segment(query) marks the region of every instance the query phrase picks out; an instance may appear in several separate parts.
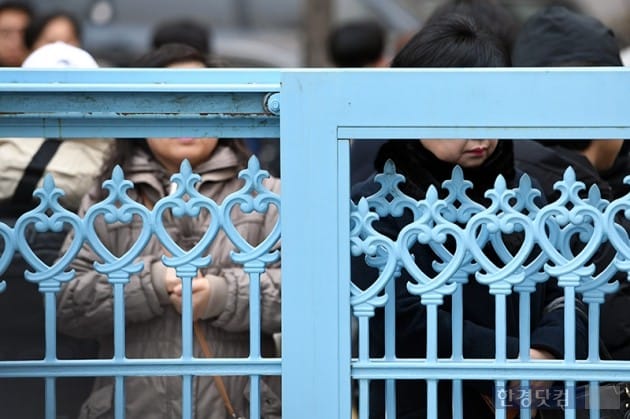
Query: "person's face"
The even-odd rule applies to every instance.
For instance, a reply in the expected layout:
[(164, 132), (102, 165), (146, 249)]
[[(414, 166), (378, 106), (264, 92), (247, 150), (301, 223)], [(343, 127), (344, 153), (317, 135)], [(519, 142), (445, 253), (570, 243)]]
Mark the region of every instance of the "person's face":
[(493, 153), (497, 146), (498, 140), (490, 140), (486, 139), (474, 140), (455, 140), (433, 139), (424, 139), (420, 140), (422, 145), (440, 160), (450, 163), (459, 165), (465, 168), (471, 168), (480, 166)]
[[(174, 173), (178, 172), (182, 161), (187, 158), (193, 168), (199, 164), (207, 160), (215, 149), (218, 143), (218, 138), (147, 138), (148, 145), (155, 157), (170, 173)], [(205, 68), (205, 64), (195, 61), (190, 61), (174, 64), (167, 67), (171, 68)]]
[(16, 67), (20, 66), (26, 57), (28, 53), (27, 49), (24, 43), (24, 32), (30, 20), (27, 14), (19, 10), (14, 10), (8, 9), (0, 13), (0, 65)]
[(80, 41), (73, 25), (71, 21), (64, 17), (59, 17), (50, 21), (45, 27), (38, 38), (37, 38), (33, 44), (33, 51), (44, 45), (60, 41), (80, 48)]
[(170, 174), (179, 172), (181, 162), (187, 158), (193, 168), (207, 160), (215, 149), (218, 143), (218, 138), (148, 138), (147, 143), (154, 156), (167, 170)]

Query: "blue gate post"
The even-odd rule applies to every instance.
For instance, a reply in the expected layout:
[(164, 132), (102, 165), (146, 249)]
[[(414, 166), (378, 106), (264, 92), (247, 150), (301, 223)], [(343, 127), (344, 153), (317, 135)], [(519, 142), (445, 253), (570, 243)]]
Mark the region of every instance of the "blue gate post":
[(282, 326), (283, 336), (283, 417), (313, 419), (349, 418), (351, 413), (350, 372), (349, 237), (349, 145), (347, 141), (337, 142), (337, 124), (339, 102), (329, 93), (335, 91), (329, 75), (320, 72), (286, 71), (282, 77), (281, 106), (282, 226), (283, 264)]

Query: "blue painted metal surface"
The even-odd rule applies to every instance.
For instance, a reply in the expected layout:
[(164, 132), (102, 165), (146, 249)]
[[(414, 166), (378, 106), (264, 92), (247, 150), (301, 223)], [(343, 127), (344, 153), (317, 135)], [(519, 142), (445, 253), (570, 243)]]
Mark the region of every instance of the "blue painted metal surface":
[(42, 137), (134, 137), (139, 135), (160, 137), (177, 136), (213, 136), (246, 138), (279, 136), (279, 117), (266, 107), (266, 95), (280, 92), (279, 72), (249, 71), (245, 70), (237, 72), (217, 69), (165, 71), (161, 70), (117, 69), (69, 70), (4, 70), (0, 79), (0, 136), (23, 136)]
[[(194, 192), (195, 176), (185, 164), (175, 181), (193, 197), (185, 202), (178, 195), (163, 199), (150, 211), (125, 197), (130, 185), (119, 170), (107, 186), (123, 206), (115, 208), (112, 200), (94, 207), (82, 220), (59, 206), (56, 200), (60, 192), (50, 179), (38, 193), (43, 200), (39, 208), (22, 216), (13, 229), (0, 223), (0, 235), (7, 245), (0, 259), (1, 271), (15, 250), (24, 254), (34, 270), (25, 279), (37, 282), (46, 299), (47, 357), (42, 361), (0, 361), (0, 377), (47, 377), (47, 397), (52, 400), (54, 377), (78, 375), (132, 375), (251, 375), (254, 389), (260, 375), (283, 375), (283, 418), (350, 418), (352, 378), (360, 381), (360, 417), (367, 418), (367, 383), (373, 379), (387, 379), (389, 400), (394, 396), (393, 379), (427, 378), (431, 399), (438, 379), (455, 379), (456, 389), (464, 379), (494, 379), (499, 386), (516, 377), (528, 380), (551, 377), (569, 381), (630, 380), (630, 364), (618, 361), (600, 362), (596, 350), (597, 326), (589, 329), (590, 358), (577, 361), (569, 350), (562, 361), (531, 362), (525, 354), (517, 360), (506, 359), (504, 323), (497, 323), (496, 360), (464, 360), (461, 351), (461, 327), (455, 327), (453, 357), (438, 360), (435, 345), (430, 345), (426, 360), (395, 359), (393, 341), (392, 279), (404, 265), (420, 281), (409, 288), (429, 310), (429, 343), (436, 343), (435, 313), (445, 294), (458, 301), (468, 273), (485, 269), (477, 278), (497, 300), (497, 318), (504, 316), (503, 305), (507, 293), (518, 292), (525, 303), (535, 283), (557, 275), (570, 303), (572, 294), (583, 295), (593, 317), (604, 295), (615, 291), (605, 277), (615, 270), (630, 271), (630, 243), (615, 227), (614, 216), (630, 208), (630, 196), (607, 204), (593, 191), (586, 200), (577, 196), (580, 185), (567, 170), (560, 199), (540, 209), (533, 204), (531, 185), (525, 178), (516, 190), (508, 189), (499, 178), (490, 194), (492, 204), (486, 209), (471, 202), (460, 192), (466, 181), (455, 171), (447, 199), (439, 199), (433, 190), (420, 202), (404, 196), (395, 186), (402, 180), (390, 165), (380, 178), (381, 192), (353, 205), (349, 198), (349, 140), (404, 138), (630, 138), (630, 72), (624, 69), (464, 70), (284, 70), (268, 71), (212, 70), (96, 70), (66, 71), (0, 70), (0, 136), (115, 137), (177, 136), (280, 137), (283, 188), (281, 201), (260, 188), (260, 172), (254, 160), (245, 174), (246, 189), (219, 205)], [(101, 249), (89, 227), (97, 213), (123, 221), (133, 212), (148, 220), (145, 236), (156, 234), (171, 254), (163, 260), (185, 278), (204, 261), (196, 247), (186, 253), (171, 244), (160, 226), (160, 212), (170, 208), (190, 216), (203, 208), (215, 215), (213, 225), (203, 240), (211, 240), (219, 227), (230, 234), (223, 222), (231, 204), (260, 211), (270, 204), (281, 206), (283, 296), (282, 359), (260, 358), (258, 329), (251, 330), (252, 353), (248, 359), (197, 359), (191, 356), (191, 309), (184, 304), (182, 359), (132, 360), (124, 358), (124, 308), (121, 287), (134, 270), (135, 248), (118, 258)], [(52, 267), (44, 266), (26, 249), (22, 235), (26, 225), (33, 222), (39, 231), (59, 229), (61, 221), (75, 226), (79, 244), (86, 239), (104, 259), (95, 269), (108, 275), (116, 294), (116, 350), (113, 360), (57, 361), (55, 354), (54, 294), (60, 283), (73, 277), (64, 270), (75, 249)], [(371, 229), (373, 219), (400, 212), (404, 207), (412, 210), (415, 220), (403, 233), (431, 245), (444, 259), (437, 278), (429, 278), (412, 265), (402, 234), (396, 242)], [(597, 246), (589, 246), (578, 256), (569, 251), (566, 236), (578, 232), (595, 237), (594, 244), (609, 240), (619, 255), (603, 276), (593, 277), (585, 263)], [(278, 256), (269, 251), (280, 233), (280, 226), (259, 250), (232, 236), (239, 251), (232, 256), (249, 272), (253, 284), (264, 266)], [(385, 306), (388, 331), (385, 358), (371, 360), (367, 350), (368, 322), (375, 308)], [(364, 292), (350, 284), (350, 253), (370, 255), (368, 263), (381, 269), (380, 279)], [(515, 256), (504, 253), (497, 235), (517, 227), (527, 232), (521, 251)], [(493, 266), (479, 250), (488, 241), (503, 255), (504, 266)], [(359, 319), (358, 359), (351, 358), (351, 314)], [(445, 234), (457, 241), (456, 251), (450, 255), (442, 246)], [(541, 256), (524, 264), (535, 243), (545, 250)], [(575, 319), (569, 302), (564, 327), (570, 331)], [(254, 311), (258, 302), (254, 287), (251, 302)], [(571, 332), (564, 334), (568, 345), (576, 337)], [(54, 402), (49, 402), (48, 418), (54, 416)], [(125, 397), (122, 391), (115, 393), (119, 405)], [(184, 398), (190, 404), (190, 393), (184, 385)], [(395, 417), (394, 405), (388, 404), (389, 415)], [(456, 397), (454, 412), (463, 411)], [(520, 340), (521, 348), (528, 348), (527, 338)], [(260, 323), (253, 313), (251, 325)]]

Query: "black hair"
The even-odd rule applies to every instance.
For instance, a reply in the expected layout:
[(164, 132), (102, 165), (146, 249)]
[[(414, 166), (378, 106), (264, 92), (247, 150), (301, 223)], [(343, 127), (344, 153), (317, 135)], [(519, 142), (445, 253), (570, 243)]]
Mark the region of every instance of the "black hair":
[(0, 3), (0, 13), (5, 12), (3, 11), (13, 10), (22, 12), (27, 15), (32, 19), (34, 15), (34, 11), (30, 4), (26, 2), (18, 1), (7, 1)]
[[(431, 20), (402, 48), (392, 61), (391, 67), (503, 67), (509, 65), (508, 55), (501, 46), (497, 36), (483, 30), (470, 16), (453, 13), (447, 13)], [(454, 164), (442, 161), (423, 146), (419, 140), (390, 140), (381, 147), (375, 160), (375, 170), (381, 172), (387, 159), (391, 159), (395, 162), (397, 171), (405, 176), (407, 182), (400, 188), (407, 194), (415, 197), (430, 184), (440, 185), (443, 180), (450, 178)], [(463, 169), (467, 179), (475, 179), (475, 189), (470, 196), (478, 202), (484, 202), (483, 191), (491, 187), (499, 172), (511, 180), (514, 176), (512, 141), (500, 141), (495, 151), (480, 167)]]
[[(171, 43), (173, 44), (166, 44), (147, 53), (141, 57), (134, 63), (134, 67), (151, 68), (163, 68), (178, 63), (190, 61), (197, 61), (209, 67), (204, 55), (190, 45)], [(114, 167), (119, 164), (124, 170), (130, 162), (132, 156), (136, 155), (138, 151), (143, 151), (149, 155), (153, 155), (147, 143), (146, 138), (138, 138), (134, 139), (116, 139), (111, 146), (109, 150), (108, 157), (103, 163), (101, 172), (97, 180), (99, 185), (110, 178)], [(246, 146), (242, 139), (219, 139), (218, 146), (224, 146), (230, 148), (238, 158), (240, 166), (245, 167), (251, 153)], [(100, 190), (100, 197), (102, 200), (106, 195), (105, 191)]]
[(367, 20), (358, 20), (344, 23), (333, 29), (328, 36), (327, 45), (328, 54), (333, 64), (337, 67), (365, 67), (379, 60), (383, 55), (385, 47), (386, 36), (384, 28), (375, 21)]
[(619, 44), (612, 30), (594, 17), (559, 6), (551, 6), (542, 9), (528, 19), (524, 24), (516, 39), (512, 53), (513, 66), (526, 67), (571, 66), (622, 66)]
[(152, 39), (152, 45), (154, 49), (166, 44), (173, 43), (177, 43), (189, 45), (193, 47), (206, 56), (211, 53), (210, 44), (210, 39), (211, 33), (208, 27), (191, 19), (181, 19), (179, 20), (170, 20), (160, 23), (153, 32)]
[(497, 36), (483, 29), (472, 17), (456, 13), (448, 13), (432, 20), (410, 39), (392, 60), (391, 67), (504, 67), (509, 65), (509, 56), (502, 46)]
[(200, 62), (207, 67), (209, 66), (205, 55), (191, 45), (179, 43), (168, 43), (155, 48), (141, 56), (133, 63), (133, 67), (142, 68), (162, 68), (183, 62), (194, 61)]
[[(593, 17), (562, 6), (554, 5), (541, 9), (526, 21), (516, 40), (512, 55), (513, 64), (520, 67), (575, 66), (622, 66), (618, 43), (612, 30)], [(536, 140), (543, 145), (549, 147), (557, 146), (567, 149), (582, 151), (588, 148), (593, 140), (572, 140)]]
[(24, 41), (27, 48), (32, 50), (39, 37), (40, 37), (47, 26), (53, 21), (59, 19), (65, 19), (69, 21), (75, 33), (76, 37), (80, 40), (82, 36), (82, 26), (78, 19), (71, 13), (64, 11), (56, 11), (49, 14), (33, 18), (27, 27), (24, 34)]
[(436, 9), (427, 20), (427, 24), (429, 24), (442, 16), (453, 13), (469, 16), (484, 30), (493, 34), (499, 39), (500, 43), (507, 54), (511, 54), (511, 50), (519, 30), (519, 21), (508, 9), (495, 0), (451, 0)]

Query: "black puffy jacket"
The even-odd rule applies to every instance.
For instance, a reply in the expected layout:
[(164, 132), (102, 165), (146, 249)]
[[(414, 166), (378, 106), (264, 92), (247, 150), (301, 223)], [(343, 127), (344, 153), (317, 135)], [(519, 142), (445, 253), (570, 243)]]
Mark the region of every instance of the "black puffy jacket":
[[(405, 175), (407, 181), (401, 188), (406, 194), (419, 199), (424, 197), (428, 185), (439, 185), (451, 176), (453, 165), (438, 161), (416, 141), (391, 141), (381, 148), (377, 162), (381, 167), (387, 159), (393, 159), (398, 173)], [(486, 359), (495, 357), (495, 300), (485, 285), (479, 284), (471, 274), (463, 292), (464, 309), (463, 348), (464, 357)], [(418, 297), (409, 293), (405, 284), (413, 279), (403, 268), (401, 277), (396, 279), (396, 356), (402, 358), (420, 358), (425, 356), (426, 340), (426, 312)], [(531, 347), (547, 350), (560, 359), (563, 355), (563, 315), (561, 310), (544, 314), (545, 307), (563, 292), (551, 278), (531, 294)], [(499, 173), (506, 178), (509, 187), (514, 187), (522, 174), (514, 168), (511, 141), (500, 141), (496, 151), (480, 168), (464, 170), (464, 178), (473, 182), (475, 188), (467, 195), (486, 206), (488, 202), (483, 196), (484, 191), (492, 186)], [(426, 418), (426, 386), (422, 380), (397, 380), (397, 418)], [(464, 417), (479, 419), (494, 417), (481, 395), (493, 397), (493, 382), (463, 381)], [(451, 352), (451, 299), (447, 296), (438, 311), (438, 357), (449, 357)], [(518, 294), (514, 293), (507, 297), (507, 357), (514, 358), (518, 357)], [(384, 317), (382, 309), (378, 309), (370, 322), (370, 350), (373, 357), (382, 356), (384, 351), (383, 331)], [(352, 263), (352, 276), (355, 283), (364, 289), (376, 279), (377, 271), (368, 267), (362, 257), (354, 257)], [(376, 229), (394, 240), (403, 227), (413, 221), (410, 213), (398, 218), (388, 217), (375, 222)], [(381, 381), (373, 381), (370, 390), (370, 418), (384, 418), (384, 387)], [(430, 276), (435, 275), (432, 263), (435, 258), (427, 246), (415, 244), (411, 251), (419, 268)], [(450, 418), (452, 406), (450, 382), (440, 381), (438, 388), (438, 413), (440, 418)], [(378, 188), (372, 177), (352, 188), (355, 202), (361, 197), (372, 195)], [(587, 322), (577, 318), (577, 357), (585, 357)], [(519, 246), (519, 236), (505, 238), (509, 247)], [(492, 250), (486, 252), (492, 259)]]

